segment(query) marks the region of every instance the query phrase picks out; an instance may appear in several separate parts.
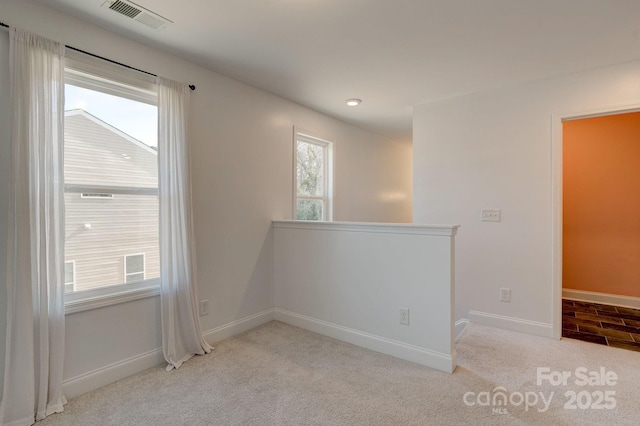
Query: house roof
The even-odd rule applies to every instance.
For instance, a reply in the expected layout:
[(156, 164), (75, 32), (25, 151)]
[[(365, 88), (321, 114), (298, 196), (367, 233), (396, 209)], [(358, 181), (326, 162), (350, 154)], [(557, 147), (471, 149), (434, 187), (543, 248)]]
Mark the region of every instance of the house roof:
[(157, 150), (152, 148), (141, 141), (131, 136), (112, 125), (104, 121), (90, 113), (82, 109), (75, 109), (71, 110), (65, 110), (65, 117), (82, 116), (104, 128), (109, 131), (114, 133), (130, 142), (140, 148), (157, 155)]
[(95, 187), (102, 187), (157, 188), (158, 183), (157, 152), (148, 146), (87, 112), (82, 110), (74, 110), (65, 112), (65, 184)]

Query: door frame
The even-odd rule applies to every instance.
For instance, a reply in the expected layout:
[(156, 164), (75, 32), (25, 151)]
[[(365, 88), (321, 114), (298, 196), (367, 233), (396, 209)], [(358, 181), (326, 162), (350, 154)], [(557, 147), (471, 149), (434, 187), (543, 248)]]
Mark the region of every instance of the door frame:
[(553, 311), (552, 324), (552, 337), (559, 340), (562, 336), (562, 257), (563, 211), (562, 207), (563, 193), (563, 122), (567, 121), (634, 112), (640, 112), (640, 103), (635, 104), (615, 106), (608, 106), (586, 110), (569, 112), (551, 115), (551, 135), (552, 141), (551, 152), (552, 216), (552, 307)]

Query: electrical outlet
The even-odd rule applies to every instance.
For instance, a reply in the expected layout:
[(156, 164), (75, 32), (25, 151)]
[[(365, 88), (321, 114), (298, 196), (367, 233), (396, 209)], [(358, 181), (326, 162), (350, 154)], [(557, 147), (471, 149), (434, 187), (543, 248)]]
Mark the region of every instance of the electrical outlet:
[(482, 209), (481, 212), (481, 221), (501, 222), (501, 211), (497, 209)]
[(409, 325), (409, 309), (400, 307), (399, 310), (399, 323), (405, 325)]
[(511, 289), (507, 288), (500, 288), (500, 301), (505, 302), (510, 302), (511, 300)]
[(205, 316), (209, 314), (209, 307), (208, 303), (209, 303), (207, 299), (205, 299), (199, 301), (199, 315), (201, 316)]

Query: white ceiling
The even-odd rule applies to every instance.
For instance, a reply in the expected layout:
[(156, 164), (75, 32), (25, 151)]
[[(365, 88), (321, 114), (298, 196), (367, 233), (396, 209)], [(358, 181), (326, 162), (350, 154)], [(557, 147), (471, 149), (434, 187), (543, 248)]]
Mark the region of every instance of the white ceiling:
[[(129, 37), (169, 51), (215, 71), (370, 130), (396, 138), (410, 138), (413, 105), (536, 79), (640, 59), (640, 1), (636, 0), (178, 0), (134, 0), (140, 5), (173, 21), (171, 25), (159, 31), (150, 30), (101, 6), (104, 0), (40, 0), (43, 4), (90, 21)], [(346, 107), (344, 100), (353, 97), (364, 99), (359, 107)]]

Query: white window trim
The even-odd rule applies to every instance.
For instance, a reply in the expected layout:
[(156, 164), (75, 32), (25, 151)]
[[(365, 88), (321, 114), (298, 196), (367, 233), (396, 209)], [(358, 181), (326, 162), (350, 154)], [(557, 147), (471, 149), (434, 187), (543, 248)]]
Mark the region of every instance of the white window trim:
[(157, 105), (156, 77), (145, 74), (75, 50), (66, 48), (65, 53), (65, 83), (93, 90), (99, 91), (153, 105)]
[[(71, 288), (75, 291), (76, 271), (76, 267), (75, 260), (70, 260), (72, 261), (66, 261), (64, 262), (65, 268), (65, 280), (64, 284), (65, 292), (67, 287), (67, 286), (71, 286)], [(73, 275), (73, 281), (69, 283), (66, 282), (66, 267), (67, 263), (72, 265)]]
[[(294, 127), (293, 136), (293, 194), (292, 217), (295, 220), (297, 212), (297, 200), (322, 200), (324, 204), (322, 221), (333, 221), (333, 169), (334, 157), (333, 142), (313, 135), (309, 132)], [(324, 151), (324, 185), (325, 191), (323, 196), (299, 196), (297, 192), (297, 149), (298, 141), (313, 144), (322, 147)]]
[(158, 195), (158, 188), (133, 187), (111, 186), (102, 186), (87, 184), (88, 185), (74, 184), (65, 184), (65, 193), (107, 193), (113, 196), (114, 194), (123, 195)]
[[(127, 277), (131, 275), (136, 275), (142, 273), (143, 275), (143, 282), (146, 278), (146, 255), (143, 251), (143, 253), (136, 253), (124, 255), (124, 282), (125, 284), (129, 284), (131, 283), (127, 283)], [(133, 256), (142, 256), (143, 262), (143, 270), (140, 272), (134, 272), (128, 273), (127, 270), (127, 258), (131, 257), (135, 257)]]
[(131, 284), (121, 284), (77, 291), (70, 293), (65, 293), (65, 314), (67, 315), (126, 302), (156, 296), (160, 294), (160, 278), (155, 278)]
[[(73, 50), (67, 49), (65, 53), (65, 83), (99, 91), (153, 105), (157, 105), (156, 78)], [(157, 296), (160, 294), (160, 278), (154, 278), (130, 284), (125, 283), (84, 290), (70, 292), (64, 294), (65, 311), (67, 315), (135, 300)], [(136, 188), (90, 185), (65, 185), (65, 193), (79, 193), (102, 192), (117, 194), (158, 195), (158, 188)], [(145, 260), (145, 277), (146, 275), (146, 258)]]

